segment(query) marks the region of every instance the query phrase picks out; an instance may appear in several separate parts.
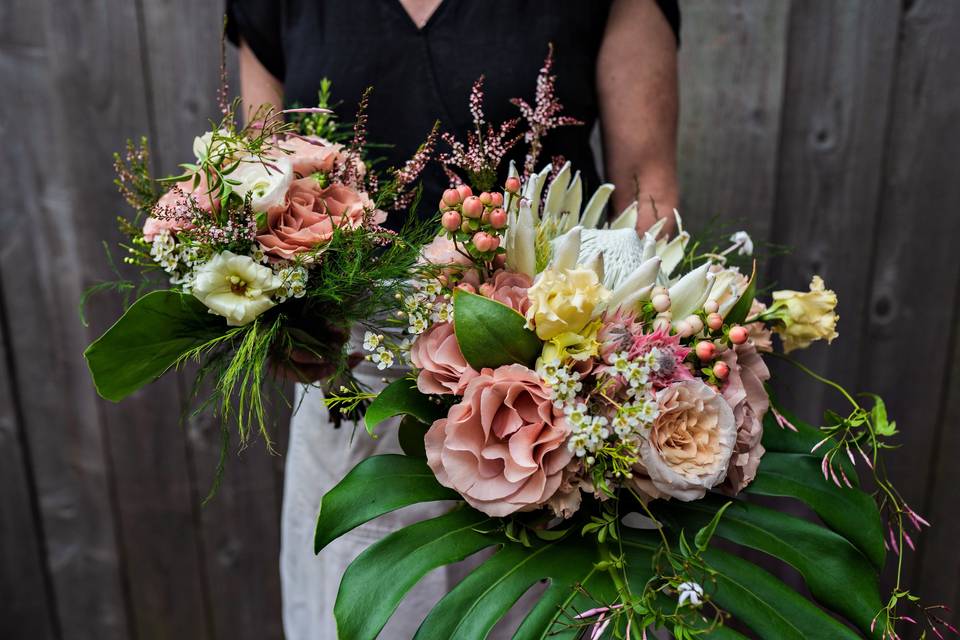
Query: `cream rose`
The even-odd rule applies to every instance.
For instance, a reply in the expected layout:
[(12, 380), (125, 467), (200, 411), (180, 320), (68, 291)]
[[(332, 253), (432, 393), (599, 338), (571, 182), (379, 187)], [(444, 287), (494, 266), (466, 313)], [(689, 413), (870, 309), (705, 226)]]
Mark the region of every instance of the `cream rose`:
[(229, 251), (223, 251), (197, 269), (192, 289), (193, 294), (207, 306), (212, 313), (226, 317), (229, 326), (241, 326), (247, 324), (276, 304), (270, 294), (281, 286), (281, 281), (270, 268), (254, 262), (252, 258), (235, 254)]
[(685, 380), (668, 386), (657, 393), (659, 414), (649, 429), (640, 448), (641, 461), (634, 469), (634, 483), (637, 489), (653, 498), (672, 497), (682, 501), (692, 501), (702, 498), (708, 490), (724, 481), (737, 437), (737, 428), (731, 408), (719, 394), (700, 380)]
[(775, 291), (772, 295), (774, 302), (770, 309), (762, 315), (762, 319), (773, 320), (773, 330), (780, 335), (783, 341), (785, 354), (797, 349), (808, 347), (813, 341), (824, 339), (830, 342), (839, 335), (835, 328), (840, 317), (834, 311), (837, 304), (837, 297), (834, 291), (825, 289), (825, 284), (820, 276), (816, 275), (812, 278), (809, 292), (801, 292), (789, 290)]
[(593, 317), (595, 311), (609, 299), (610, 293), (602, 284), (596, 272), (590, 268), (579, 267), (571, 269), (549, 268), (542, 272), (527, 292), (530, 300), (530, 306), (526, 314), (527, 321), (541, 339), (548, 340), (566, 332), (579, 332), (588, 324)]

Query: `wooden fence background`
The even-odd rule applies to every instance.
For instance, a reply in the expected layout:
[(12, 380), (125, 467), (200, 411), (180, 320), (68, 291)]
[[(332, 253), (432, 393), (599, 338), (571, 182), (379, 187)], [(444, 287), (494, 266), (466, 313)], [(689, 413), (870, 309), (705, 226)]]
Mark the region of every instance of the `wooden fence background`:
[[(84, 288), (110, 275), (100, 246), (122, 205), (111, 185), (110, 155), (128, 137), (150, 135), (160, 170), (171, 171), (214, 110), (221, 3), (180, 0), (3, 0), (0, 14), (0, 194), (0, 311), (0, 637), (13, 640), (69, 639), (279, 638), (278, 529), (283, 460), (254, 447), (231, 460), (227, 485), (208, 507), (199, 507), (216, 460), (217, 432), (210, 420), (177, 421), (185, 390), (172, 376), (118, 407), (96, 399), (80, 353), (117, 311), (116, 300), (94, 304), (89, 329), (79, 323), (76, 304)], [(684, 214), (694, 229), (716, 216), (743, 221), (756, 238), (794, 247), (793, 253), (767, 264), (767, 281), (801, 289), (817, 271), (841, 296), (841, 337), (831, 349), (813, 348), (803, 360), (856, 389), (884, 394), (901, 429), (903, 446), (890, 466), (907, 499), (934, 523), (905, 565), (906, 582), (929, 600), (960, 606), (960, 529), (956, 493), (960, 480), (960, 343), (957, 339), (960, 221), (960, 3), (953, 0), (685, 0), (681, 59), (682, 115), (680, 154)], [(779, 393), (805, 416), (815, 418), (832, 400), (825, 390), (787, 371), (780, 371)]]

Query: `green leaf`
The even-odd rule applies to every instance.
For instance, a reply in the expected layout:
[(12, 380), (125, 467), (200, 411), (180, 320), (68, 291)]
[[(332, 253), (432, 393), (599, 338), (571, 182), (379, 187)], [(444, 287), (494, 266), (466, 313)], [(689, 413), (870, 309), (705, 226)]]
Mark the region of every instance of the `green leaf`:
[(412, 416), (424, 423), (430, 424), (445, 414), (442, 408), (417, 389), (416, 382), (408, 378), (401, 378), (388, 385), (371, 403), (368, 407), (364, 417), (365, 427), (369, 433), (373, 434), (375, 428), (388, 419), (398, 415), (407, 415)]
[(887, 437), (891, 437), (897, 433), (895, 421), (889, 421), (884, 401), (878, 396), (874, 394), (865, 394), (874, 400), (874, 405), (871, 411), (872, 422), (877, 434)]
[[(882, 608), (875, 569), (853, 544), (838, 534), (808, 521), (753, 504), (735, 501), (717, 525), (717, 535), (737, 544), (762, 551), (794, 567), (801, 575), (817, 600), (850, 620), (867, 635), (872, 637), (870, 626), (873, 616)], [(695, 526), (708, 521), (721, 505), (719, 499), (713, 495), (702, 500), (690, 503), (673, 502), (659, 507), (667, 517), (684, 526)]]
[(755, 296), (756, 288), (756, 261), (754, 261), (753, 270), (748, 286), (737, 302), (730, 310), (725, 317), (724, 322), (729, 325), (740, 324), (746, 320), (751, 308)]
[(114, 325), (88, 347), (84, 353), (98, 393), (102, 398), (118, 402), (145, 385), (159, 378), (187, 352), (223, 335), (229, 330), (223, 318), (210, 314), (205, 306), (192, 295), (165, 290), (148, 293), (133, 303)]
[(522, 315), (502, 303), (458, 289), (454, 293), (454, 323), (457, 340), (464, 358), (474, 369), (491, 368), (517, 363), (532, 367), (542, 348), (542, 342), (535, 333), (525, 328), (526, 321)]
[(695, 537), (695, 544), (701, 552), (706, 550), (720, 520), (726, 510), (732, 503), (730, 501), (718, 510), (709, 523), (698, 531)]
[(883, 543), (883, 528), (879, 511), (873, 498), (861, 490), (838, 486), (822, 477), (820, 458), (804, 454), (767, 452), (762, 459), (757, 477), (746, 491), (751, 494), (771, 496), (791, 497), (802, 501), (812, 508), (827, 526), (851, 542), (879, 569), (883, 567), (886, 555)]
[(358, 526), (389, 512), (415, 503), (459, 499), (459, 493), (441, 486), (424, 460), (400, 455), (389, 454), (370, 457), (361, 462), (322, 498), (315, 535), (315, 552), (319, 553), (330, 542)]
[[(858, 635), (772, 575), (754, 564), (717, 549), (709, 549), (704, 557), (710, 567), (717, 572), (716, 591), (709, 593), (716, 603), (754, 631), (759, 638), (774, 640), (804, 640), (808, 638), (828, 638), (835, 639), (858, 638)], [(627, 529), (624, 535), (624, 547), (631, 567), (649, 565), (652, 554), (659, 544), (659, 537), (653, 532)], [(729, 637), (724, 633), (715, 632), (707, 636), (714, 638)]]
[(424, 436), (431, 425), (422, 422), (411, 416), (404, 416), (398, 429), (398, 438), (400, 446), (405, 455), (410, 457), (424, 459), (426, 458)]
[(479, 531), (491, 519), (470, 508), (460, 508), (439, 517), (419, 522), (394, 532), (365, 550), (348, 567), (342, 579), (334, 610), (339, 637), (354, 640), (372, 640), (376, 638), (406, 593), (429, 571), (461, 560), (497, 542), (497, 538)]

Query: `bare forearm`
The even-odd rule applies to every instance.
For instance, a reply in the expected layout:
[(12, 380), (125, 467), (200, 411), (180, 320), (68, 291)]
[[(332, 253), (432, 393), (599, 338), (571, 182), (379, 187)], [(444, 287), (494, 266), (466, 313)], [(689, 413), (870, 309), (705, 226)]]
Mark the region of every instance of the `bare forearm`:
[(677, 206), (676, 143), (678, 100), (676, 42), (672, 30), (653, 0), (616, 0), (613, 4), (598, 62), (597, 79), (607, 178), (617, 186), (612, 202), (617, 212), (636, 199), (640, 206), (638, 230), (645, 230), (659, 217), (670, 216), (672, 209)]
[(244, 116), (245, 120), (262, 104), (271, 104), (280, 109), (283, 101), (283, 84), (276, 78), (262, 65), (246, 42), (241, 41), (238, 58), (239, 59), (241, 95), (243, 102)]

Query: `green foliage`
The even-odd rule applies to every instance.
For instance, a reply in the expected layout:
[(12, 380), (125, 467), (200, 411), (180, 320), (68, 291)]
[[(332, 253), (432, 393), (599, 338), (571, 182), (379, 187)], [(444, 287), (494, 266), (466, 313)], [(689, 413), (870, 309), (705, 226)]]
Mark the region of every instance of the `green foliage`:
[(222, 319), (210, 315), (205, 306), (192, 296), (173, 291), (154, 291), (137, 300), (116, 323), (84, 351), (98, 393), (106, 399), (118, 402), (148, 383), (153, 381), (182, 360), (185, 354), (209, 342), (223, 337), (226, 329)]
[(417, 389), (415, 381), (409, 378), (403, 378), (388, 385), (373, 401), (369, 406), (365, 415), (365, 425), (368, 432), (372, 435), (376, 428), (386, 420), (397, 415), (408, 415), (428, 424), (444, 415), (444, 411), (427, 396), (423, 394)]
[[(580, 512), (551, 535), (541, 536), (537, 531), (552, 532), (534, 513), (493, 520), (464, 506), (440, 518), (412, 525), (373, 545), (352, 565), (342, 583), (335, 612), (341, 633), (356, 639), (373, 638), (392, 613), (403, 592), (429, 570), (495, 544), (499, 549), (437, 603), (423, 623), (417, 637), (482, 638), (530, 586), (547, 579), (547, 590), (529, 612), (514, 638), (577, 638), (597, 617), (575, 618), (583, 610), (621, 604), (604, 615), (611, 621), (604, 638), (626, 638), (626, 623), (631, 623), (631, 638), (639, 638), (643, 628), (666, 628), (677, 638), (743, 638), (740, 634), (717, 624), (728, 614), (750, 629), (753, 638), (776, 639), (881, 637), (880, 625), (871, 632), (871, 621), (884, 608), (878, 591), (877, 563), (883, 560), (878, 511), (862, 490), (825, 481), (808, 449), (823, 437), (817, 429), (791, 418), (795, 433), (768, 421), (764, 443), (768, 450), (749, 493), (790, 497), (813, 507), (825, 526), (739, 500), (712, 496), (697, 502), (655, 501), (647, 508), (628, 495), (598, 503), (586, 498)], [(439, 485), (424, 461), (403, 456), (380, 456), (366, 460), (325, 498), (317, 530), (319, 548), (355, 526), (407, 504), (443, 499), (453, 493)], [(752, 563), (716, 548), (713, 538), (760, 551), (795, 568), (801, 574), (820, 607)], [(663, 526), (658, 530), (636, 530), (622, 525), (621, 516), (629, 510), (641, 510)], [(703, 585), (703, 605), (677, 607), (678, 590), (686, 580)], [(398, 482), (415, 483), (416, 489), (392, 490)], [(857, 625), (858, 635), (830, 612)], [(383, 567), (399, 567), (385, 578)]]
[(517, 363), (532, 366), (542, 349), (542, 343), (535, 333), (525, 328), (526, 321), (523, 316), (500, 302), (458, 289), (454, 294), (454, 323), (457, 340), (464, 357), (471, 366), (478, 370), (486, 367), (495, 368), (503, 365)]

